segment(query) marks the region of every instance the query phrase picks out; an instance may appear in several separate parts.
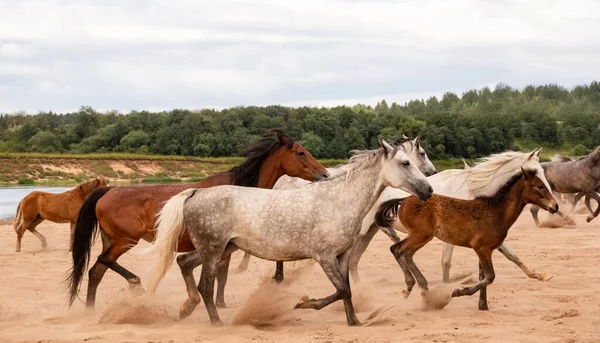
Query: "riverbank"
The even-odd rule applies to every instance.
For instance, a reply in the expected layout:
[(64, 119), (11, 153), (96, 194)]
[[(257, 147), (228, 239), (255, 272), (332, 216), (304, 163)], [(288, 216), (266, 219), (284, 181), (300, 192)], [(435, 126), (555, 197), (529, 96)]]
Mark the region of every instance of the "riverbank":
[[(227, 157), (209, 158), (178, 156), (167, 156), (113, 153), (76, 155), (72, 154), (11, 153), (10, 153), (0, 155), (0, 185), (38, 185), (42, 186), (59, 185), (72, 185), (92, 177), (103, 175), (109, 179), (111, 184), (156, 183), (196, 182), (212, 174), (225, 171), (243, 162), (244, 157)], [(462, 168), (462, 162), (459, 158), (450, 160), (434, 161), (434, 165), (440, 170), (451, 168)], [(321, 163), (328, 167), (345, 162), (345, 160), (323, 159)]]

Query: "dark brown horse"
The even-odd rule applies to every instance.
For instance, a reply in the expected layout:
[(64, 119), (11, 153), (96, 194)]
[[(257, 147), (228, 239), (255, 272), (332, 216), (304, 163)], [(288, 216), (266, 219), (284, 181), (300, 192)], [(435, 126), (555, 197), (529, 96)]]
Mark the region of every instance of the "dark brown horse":
[(34, 234), (41, 242), (42, 247), (46, 249), (47, 243), (45, 237), (35, 229), (43, 220), (47, 220), (57, 223), (70, 223), (70, 238), (69, 251), (71, 251), (77, 217), (80, 208), (88, 195), (96, 188), (107, 185), (107, 180), (102, 175), (89, 181), (83, 182), (79, 184), (72, 189), (63, 193), (55, 194), (46, 192), (36, 191), (30, 193), (22, 199), (17, 208), (14, 224), (14, 229), (17, 235), (16, 252), (21, 252), (21, 242), (24, 232), (28, 230)]
[(391, 228), (397, 216), (408, 232), (408, 236), (398, 243), (392, 245), (390, 249), (404, 273), (407, 287), (403, 292), (404, 296), (408, 297), (415, 283), (415, 278), (423, 292), (428, 290), (427, 281), (413, 261), (413, 255), (435, 237), (447, 243), (473, 249), (479, 257), (479, 283), (472, 287), (453, 290), (452, 297), (471, 295), (480, 290), (479, 310), (488, 310), (486, 291), (486, 287), (494, 281), (495, 275), (492, 262), (492, 252), (502, 244), (510, 228), (521, 213), (526, 204), (532, 203), (552, 213), (558, 212), (558, 204), (535, 170), (529, 169), (526, 164), (521, 171), (508, 179), (495, 194), (488, 197), (479, 197), (473, 200), (464, 200), (434, 194), (432, 198), (424, 202), (413, 196), (404, 199), (391, 199), (381, 205), (376, 215), (377, 225)]
[[(72, 304), (78, 293), (85, 269), (89, 262), (89, 257), (94, 234), (99, 226), (102, 238), (103, 248), (98, 260), (89, 271), (88, 291), (86, 303), (87, 307), (93, 307), (95, 303), (96, 290), (108, 267), (125, 278), (132, 289), (141, 289), (140, 278), (117, 263), (117, 259), (132, 248), (142, 239), (152, 243), (154, 239), (154, 231), (156, 216), (166, 201), (171, 197), (186, 189), (193, 188), (205, 188), (221, 185), (233, 185), (266, 188), (272, 188), (278, 179), (284, 174), (309, 180), (317, 180), (328, 176), (326, 169), (302, 146), (278, 130), (269, 130), (263, 138), (246, 149), (245, 154), (249, 157), (244, 163), (226, 172), (213, 175), (197, 183), (174, 185), (115, 187), (103, 187), (90, 194), (81, 208), (75, 234), (73, 249), (73, 267), (68, 278), (70, 293), (69, 303)], [(186, 231), (181, 237), (178, 247), (178, 252), (196, 251)], [(219, 284), (226, 282), (219, 278)], [(219, 273), (226, 278), (226, 273)]]

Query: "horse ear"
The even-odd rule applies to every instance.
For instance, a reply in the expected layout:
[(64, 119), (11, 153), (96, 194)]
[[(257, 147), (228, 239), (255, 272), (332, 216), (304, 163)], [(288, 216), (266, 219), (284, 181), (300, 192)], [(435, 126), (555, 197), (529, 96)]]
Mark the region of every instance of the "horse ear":
[(380, 139), (379, 142), (380, 147), (384, 149), (387, 158), (392, 153), (394, 148), (385, 140), (384, 139)]
[(527, 159), (528, 160), (532, 159), (532, 157), (536, 154), (537, 150), (537, 148), (533, 150), (530, 154)]
[(542, 150), (543, 152), (543, 147), (540, 147), (537, 152), (536, 156), (539, 156), (537, 157), (541, 156)]
[(402, 134), (402, 139), (408, 139), (408, 137), (404, 134)]
[(418, 135), (414, 140), (413, 142), (415, 146), (415, 147), (419, 147), (420, 143), (420, 135)]
[(289, 138), (282, 130), (276, 129), (277, 130), (273, 130), (276, 134), (280, 143), (280, 145), (285, 145), (289, 143)]

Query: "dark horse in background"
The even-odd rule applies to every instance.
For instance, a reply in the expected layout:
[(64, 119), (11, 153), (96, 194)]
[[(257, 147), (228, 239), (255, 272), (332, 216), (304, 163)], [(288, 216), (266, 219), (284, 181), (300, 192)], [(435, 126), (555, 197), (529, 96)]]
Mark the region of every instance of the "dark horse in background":
[[(548, 162), (540, 163), (543, 169), (546, 177), (554, 192), (563, 193), (581, 193), (581, 196), (585, 195), (594, 199), (600, 204), (600, 197), (597, 192), (600, 187), (600, 145), (590, 154), (577, 160), (561, 162)], [(539, 220), (537, 216), (540, 207), (533, 206), (530, 210), (538, 227), (539, 225)], [(594, 212), (587, 217), (586, 221), (589, 222), (599, 215), (600, 211), (600, 205)]]
[[(325, 168), (310, 153), (307, 149), (287, 136), (280, 130), (268, 130), (263, 138), (248, 147), (244, 152), (248, 157), (246, 161), (228, 171), (213, 175), (199, 182), (189, 184), (117, 187), (101, 187), (90, 194), (83, 204), (79, 213), (72, 250), (73, 266), (68, 278), (70, 296), (69, 301), (70, 306), (78, 295), (84, 272), (89, 262), (92, 240), (99, 227), (102, 239), (102, 252), (89, 272), (89, 276), (86, 306), (92, 308), (95, 304), (96, 290), (105, 272), (109, 268), (126, 279), (133, 290), (142, 291), (140, 278), (117, 263), (117, 259), (136, 245), (141, 238), (149, 242), (154, 241), (156, 216), (168, 199), (186, 189), (193, 188), (205, 188), (221, 185), (233, 185), (264, 188), (271, 188), (283, 174), (308, 180), (319, 180), (329, 175)], [(187, 232), (179, 238), (178, 252), (188, 252), (196, 250)], [(219, 290), (226, 283), (227, 271), (220, 271)], [(224, 298), (222, 292), (217, 294), (217, 303), (224, 307)]]

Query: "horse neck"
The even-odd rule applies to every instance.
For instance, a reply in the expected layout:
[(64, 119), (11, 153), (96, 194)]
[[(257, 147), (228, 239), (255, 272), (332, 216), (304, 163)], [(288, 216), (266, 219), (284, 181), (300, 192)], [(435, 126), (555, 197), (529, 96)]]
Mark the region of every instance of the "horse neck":
[(520, 178), (510, 189), (496, 206), (496, 210), (502, 219), (499, 222), (503, 223), (500, 229), (506, 233), (518, 218), (522, 212), (526, 204), (527, 204), (523, 198), (524, 184), (523, 178)]
[(327, 185), (331, 185), (331, 188), (321, 193), (319, 197), (331, 197), (331, 201), (342, 202), (344, 212), (350, 215), (355, 215), (360, 219), (364, 218), (374, 205), (385, 188), (385, 184), (381, 178), (381, 162), (377, 162), (370, 166), (348, 171), (349, 174), (343, 174), (329, 181), (321, 181)]
[(268, 156), (261, 164), (257, 186), (259, 188), (272, 189), (280, 177), (284, 175), (284, 172), (281, 167), (282, 161), (282, 152), (281, 148), (275, 151)]

